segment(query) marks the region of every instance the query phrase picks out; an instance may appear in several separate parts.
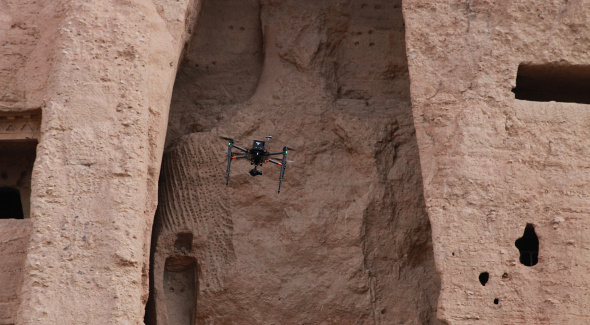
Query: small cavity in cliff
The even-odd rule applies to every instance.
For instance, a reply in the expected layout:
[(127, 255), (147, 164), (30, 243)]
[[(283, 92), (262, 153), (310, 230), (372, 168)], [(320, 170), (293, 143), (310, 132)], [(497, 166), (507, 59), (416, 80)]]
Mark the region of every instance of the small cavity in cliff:
[(534, 229), (534, 224), (527, 224), (525, 228), (523, 236), (515, 241), (515, 246), (519, 249), (520, 253), (520, 263), (526, 266), (533, 266), (538, 263), (539, 241)]

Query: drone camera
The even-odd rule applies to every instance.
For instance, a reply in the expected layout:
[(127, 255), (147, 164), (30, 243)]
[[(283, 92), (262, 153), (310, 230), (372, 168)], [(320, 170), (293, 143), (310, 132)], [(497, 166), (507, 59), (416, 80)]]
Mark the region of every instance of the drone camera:
[(263, 173), (263, 171), (261, 170), (257, 170), (256, 168), (249, 170), (250, 175), (254, 177), (255, 176), (262, 175)]

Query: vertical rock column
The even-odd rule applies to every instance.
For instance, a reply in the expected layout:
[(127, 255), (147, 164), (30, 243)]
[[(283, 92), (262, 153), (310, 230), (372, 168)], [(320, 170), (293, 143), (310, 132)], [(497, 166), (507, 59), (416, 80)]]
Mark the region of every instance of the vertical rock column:
[(166, 119), (177, 62), (185, 37), (185, 22), (193, 5), (187, 1), (176, 1), (171, 4), (144, 0), (80, 2), (61, 0), (52, 2), (38, 23), (52, 43), (43, 49), (51, 65), (43, 98), (41, 133), (33, 175), (31, 202), (31, 217), (33, 228), (29, 245), (17, 323), (22, 324), (138, 324), (142, 322), (145, 302), (147, 298), (147, 275), (148, 253), (151, 224), (156, 205), (156, 186), (165, 133)]

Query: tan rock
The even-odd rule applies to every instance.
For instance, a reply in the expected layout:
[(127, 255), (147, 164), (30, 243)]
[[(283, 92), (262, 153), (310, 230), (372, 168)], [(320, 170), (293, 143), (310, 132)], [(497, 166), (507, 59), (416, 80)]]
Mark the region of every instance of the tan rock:
[[(417, 132), (427, 208), (432, 225), (435, 260), (442, 284), (437, 316), (449, 324), (474, 324), (474, 319), (487, 324), (584, 324), (588, 318), (586, 269), (588, 265), (581, 243), (585, 241), (588, 184), (587, 163), (588, 106), (582, 104), (517, 100), (511, 89), (515, 87), (518, 68), (520, 64), (536, 64), (539, 72), (551, 74), (554, 68), (583, 72), (589, 60), (588, 43), (579, 41), (588, 37), (587, 30), (579, 27), (587, 24), (588, 6), (582, 1), (517, 2), (455, 1), (433, 2), (411, 0), (403, 2), (414, 117)], [(515, 241), (523, 236), (527, 223), (532, 225), (539, 241), (538, 264), (529, 267), (524, 265)], [(489, 281), (483, 286), (479, 279), (482, 272), (489, 272)], [(567, 72), (564, 78), (573, 78), (578, 72)]]
[[(281, 194), (276, 194), (278, 169), (266, 165), (263, 176), (254, 178), (247, 175), (249, 164), (234, 163), (228, 193), (233, 229), (230, 233), (235, 255), (218, 254), (226, 267), (223, 281), (209, 279), (208, 272), (197, 272), (196, 302), (193, 306), (197, 323), (236, 323), (341, 324), (371, 323), (390, 324), (415, 323), (436, 323), (433, 312), (438, 292), (438, 278), (433, 269), (429, 228), (422, 199), (417, 148), (409, 103), (409, 87), (404, 50), (402, 17), (399, 4), (382, 1), (359, 2), (331, 1), (320, 2), (280, 1), (263, 2), (259, 9), (249, 5), (243, 8), (238, 19), (232, 1), (220, 1), (215, 6), (203, 4), (200, 18), (212, 15), (230, 18), (197, 21), (196, 30), (179, 71), (172, 102), (167, 142), (171, 144), (169, 164), (178, 164), (177, 171), (211, 169), (224, 154), (225, 142), (217, 140), (217, 156), (199, 141), (193, 145), (180, 135), (194, 132), (191, 139), (211, 139), (209, 134), (237, 137), (241, 146), (249, 146), (249, 141), (273, 134), (275, 149), (287, 144), (298, 149), (289, 155), (297, 162), (289, 165)], [(178, 275), (188, 269), (182, 267), (173, 279), (159, 271), (154, 273), (154, 284), (169, 283), (171, 288), (154, 288), (153, 307), (148, 303), (148, 324), (172, 324), (169, 319), (178, 315), (167, 306), (174, 305), (179, 311), (186, 306), (174, 303), (179, 282), (189, 286), (193, 278)], [(197, 227), (156, 235), (154, 269), (162, 270), (165, 258), (177, 260), (172, 243), (188, 231), (195, 237), (190, 255), (213, 244), (211, 237), (199, 245), (197, 240), (203, 230)], [(170, 185), (159, 203), (164, 212), (179, 205), (188, 207), (177, 214), (166, 212), (157, 214), (165, 219), (172, 214), (189, 221), (204, 218), (186, 194), (181, 185)], [(259, 29), (263, 32), (264, 61), (244, 60), (257, 54), (255, 48), (245, 45)], [(197, 149), (206, 158), (177, 154), (185, 146)], [(162, 184), (179, 184), (178, 176), (163, 174)], [(215, 185), (196, 178), (201, 185), (191, 185), (194, 191), (206, 186), (217, 192)], [(210, 269), (209, 257), (196, 257), (196, 264)], [(218, 69), (234, 64), (235, 74), (222, 74)], [(258, 82), (248, 81), (255, 71), (261, 71)], [(215, 47), (199, 47), (194, 44), (211, 44), (211, 39), (216, 40)], [(233, 87), (238, 80), (243, 80), (243, 89)], [(188, 175), (183, 178), (187, 185), (193, 182)], [(159, 315), (164, 311), (156, 306), (166, 306), (166, 315)], [(171, 296), (158, 295), (158, 289)], [(219, 32), (227, 41), (216, 38)]]
[[(238, 1), (72, 1), (60, 0), (51, 2), (3, 1), (0, 6), (0, 83), (0, 117), (34, 109), (42, 109), (39, 141), (31, 174), (30, 220), (14, 234), (22, 244), (29, 238), (25, 260), (18, 246), (0, 247), (15, 254), (13, 270), (23, 267), (22, 282), (10, 288), (1, 302), (11, 304), (5, 321), (20, 324), (142, 324), (148, 298), (150, 266), (153, 286), (145, 320), (149, 324), (370, 324), (438, 323), (434, 316), (440, 284), (434, 268), (430, 230), (422, 194), (422, 182), (410, 97), (401, 1), (369, 0), (292, 1), (288, 0)], [(229, 188), (224, 186), (224, 144), (217, 135), (235, 136), (243, 145), (267, 135), (274, 136), (272, 147), (295, 146), (280, 196), (276, 194), (278, 168), (265, 165), (263, 177), (247, 176), (248, 164), (234, 164)], [(165, 146), (166, 151), (158, 203), (157, 180)], [(12, 135), (12, 140), (38, 136), (34, 135)]]

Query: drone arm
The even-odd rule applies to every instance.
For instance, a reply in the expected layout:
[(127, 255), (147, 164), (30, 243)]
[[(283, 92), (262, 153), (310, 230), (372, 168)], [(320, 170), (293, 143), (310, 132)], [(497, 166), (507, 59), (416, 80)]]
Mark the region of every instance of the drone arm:
[(248, 150), (244, 148), (234, 145), (233, 144), (232, 142), (232, 146), (235, 148), (240, 150), (244, 152), (248, 152)]
[(268, 153), (268, 156), (276, 155), (283, 154), (285, 153), (281, 151), (282, 152), (278, 152)]
[(277, 165), (282, 166), (282, 163), (277, 161), (273, 159), (269, 159), (268, 161)]

